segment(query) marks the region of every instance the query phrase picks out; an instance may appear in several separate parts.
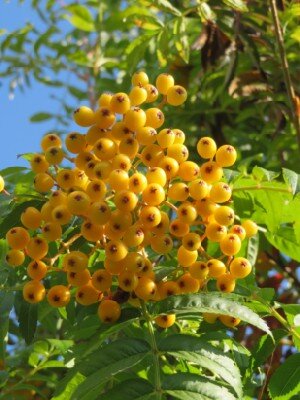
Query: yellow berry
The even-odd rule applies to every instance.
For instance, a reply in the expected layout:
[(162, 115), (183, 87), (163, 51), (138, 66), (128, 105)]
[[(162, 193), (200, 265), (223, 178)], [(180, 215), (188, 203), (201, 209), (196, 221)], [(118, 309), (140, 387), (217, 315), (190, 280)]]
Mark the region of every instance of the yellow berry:
[(21, 227), (14, 227), (9, 230), (6, 234), (6, 239), (10, 247), (15, 250), (22, 250), (26, 247), (30, 240), (30, 236), (27, 230)]
[(134, 108), (127, 111), (124, 118), (124, 122), (127, 128), (131, 130), (132, 131), (136, 131), (140, 129), (145, 126), (147, 117), (146, 118), (146, 113), (141, 109), (137, 107), (134, 107)]
[(170, 327), (174, 324), (176, 319), (176, 315), (174, 314), (170, 314), (166, 315), (159, 315), (159, 316), (155, 318), (155, 323), (160, 327), (165, 329)]
[(86, 146), (86, 140), (85, 135), (74, 132), (68, 134), (65, 141), (66, 145), (68, 151), (74, 154), (77, 154), (84, 150)]
[(203, 280), (207, 278), (209, 271), (209, 269), (206, 263), (202, 261), (196, 261), (196, 262), (189, 266), (189, 272), (193, 278), (200, 280)]
[(68, 284), (72, 285), (73, 286), (80, 287), (85, 285), (89, 282), (91, 277), (88, 269), (85, 269), (81, 271), (68, 271), (67, 274), (67, 278)]
[(48, 245), (47, 241), (43, 238), (39, 237), (32, 237), (28, 243), (26, 248), (28, 256), (35, 260), (40, 260), (46, 256), (48, 252)]
[(146, 110), (146, 120), (145, 124), (154, 128), (155, 129), (156, 129), (162, 126), (164, 122), (165, 118), (163, 112), (158, 108), (157, 108), (153, 107), (155, 108), (150, 108)]
[(63, 161), (64, 157), (64, 152), (62, 148), (57, 146), (52, 146), (54, 147), (49, 147), (45, 152), (45, 157), (47, 162), (51, 165), (58, 165)]
[(81, 271), (87, 268), (88, 266), (88, 258), (86, 254), (82, 252), (76, 250), (68, 253), (64, 256), (63, 261), (63, 268), (69, 271), (73, 271), (76, 272)]
[(30, 163), (32, 171), (36, 173), (44, 173), (48, 170), (49, 166), (49, 164), (46, 160), (44, 155), (40, 154), (34, 154), (31, 158)]
[(53, 222), (48, 222), (42, 226), (42, 234), (43, 238), (50, 242), (53, 241), (55, 241), (61, 238), (62, 236), (62, 229), (60, 224)]
[(142, 85), (140, 86), (145, 86), (149, 81), (148, 75), (143, 71), (138, 71), (134, 73), (132, 77), (132, 84), (135, 86)]
[(50, 191), (54, 184), (54, 180), (53, 179), (49, 174), (45, 173), (39, 173), (35, 176), (34, 181), (34, 187), (37, 192), (44, 193)]
[(196, 250), (191, 250), (191, 251), (187, 249), (183, 246), (180, 246), (177, 252), (177, 255), (178, 263), (184, 267), (188, 267), (197, 261), (198, 251)]
[(95, 115), (94, 111), (90, 108), (86, 106), (81, 106), (74, 111), (73, 116), (74, 120), (79, 126), (86, 127), (93, 125), (95, 122)]
[(140, 86), (134, 86), (131, 90), (129, 96), (130, 101), (132, 106), (137, 106), (145, 102), (147, 99), (148, 94), (146, 89), (144, 87)]
[(157, 89), (154, 85), (150, 84), (147, 84), (143, 87), (145, 88), (147, 92), (147, 96), (146, 103), (150, 103), (156, 101), (157, 97), (158, 99), (158, 94), (159, 94)]
[(235, 162), (237, 157), (237, 155), (236, 151), (234, 147), (229, 145), (224, 145), (219, 148), (218, 149), (216, 153), (216, 162), (222, 167), (228, 167), (232, 166)]
[(49, 303), (52, 307), (64, 307), (69, 303), (70, 299), (70, 292), (68, 288), (66, 286), (62, 285), (56, 285), (52, 287), (48, 291), (47, 295), (47, 299)]
[(220, 321), (226, 326), (230, 328), (237, 326), (241, 321), (239, 318), (232, 317), (227, 315), (220, 315), (219, 318)]
[(36, 280), (33, 280), (26, 283), (23, 288), (23, 296), (26, 301), (33, 304), (36, 303), (41, 302), (44, 298), (46, 293), (45, 288), (40, 282)]
[(41, 141), (41, 146), (44, 152), (50, 147), (61, 147), (62, 143), (62, 142), (59, 136), (53, 133), (52, 133), (44, 136)]
[(173, 85), (175, 86), (171, 86), (167, 91), (167, 103), (173, 106), (178, 106), (182, 104), (186, 101), (187, 97), (187, 93), (184, 87), (183, 87), (179, 85)]
[(109, 106), (111, 111), (118, 114), (125, 114), (130, 108), (130, 100), (127, 94), (125, 93), (120, 92), (113, 95), (110, 102), (110, 106)]
[(80, 304), (86, 306), (93, 304), (98, 302), (102, 296), (101, 292), (100, 292), (89, 283), (79, 287), (76, 292), (76, 301)]
[(34, 230), (40, 227), (42, 221), (42, 217), (40, 211), (33, 207), (29, 207), (25, 209), (25, 210), (21, 215), (21, 221), (24, 226), (28, 229), (32, 229)]
[(228, 233), (220, 242), (220, 248), (223, 253), (229, 256), (232, 256), (238, 253), (241, 247), (241, 241), (239, 237), (235, 234)]
[(40, 280), (44, 278), (46, 276), (47, 272), (48, 269), (46, 264), (40, 260), (32, 260), (34, 261), (30, 262), (27, 268), (27, 273), (30, 278), (34, 280)]
[(249, 261), (245, 258), (241, 257), (237, 257), (231, 262), (230, 267), (230, 272), (233, 277), (238, 278), (244, 278), (249, 275), (252, 269), (252, 267)]
[(120, 306), (117, 302), (113, 300), (105, 299), (100, 304), (98, 310), (98, 315), (101, 321), (105, 323), (111, 323), (115, 322), (119, 319), (121, 314), (121, 310)]
[(116, 117), (114, 113), (109, 109), (111, 108), (104, 107), (100, 107), (100, 108), (96, 110), (94, 114), (95, 122), (95, 123), (99, 128), (106, 129), (110, 128), (114, 123), (116, 119)]
[(13, 267), (15, 267), (19, 266), (23, 264), (25, 260), (25, 256), (23, 251), (13, 249), (7, 252), (5, 259), (7, 263), (8, 264)]
[(142, 198), (144, 202), (151, 206), (156, 206), (162, 203), (165, 199), (165, 192), (162, 186), (156, 183), (151, 183), (146, 187), (142, 193)]
[(208, 137), (204, 137), (200, 139), (197, 144), (197, 149), (199, 156), (205, 159), (212, 159), (215, 155), (217, 150), (217, 146), (215, 142), (212, 138)]
[(200, 170), (201, 178), (208, 183), (213, 183), (220, 180), (221, 179), (223, 175), (223, 171), (222, 169), (216, 162), (212, 161), (208, 161), (203, 164), (200, 168)]
[(207, 183), (203, 180), (199, 179), (196, 179), (189, 184), (189, 192), (191, 197), (195, 200), (200, 200), (206, 197), (208, 197), (207, 196), (209, 192), (209, 187)]
[(209, 196), (211, 200), (217, 203), (223, 203), (229, 201), (231, 197), (232, 193), (232, 191), (229, 185), (223, 182), (219, 182), (214, 184), (211, 188)]
[(167, 95), (168, 90), (172, 87), (174, 86), (174, 80), (173, 76), (167, 73), (163, 73), (159, 75), (156, 80), (156, 86), (160, 94)]
[(227, 273), (225, 273), (217, 278), (217, 286), (218, 290), (219, 290), (226, 293), (230, 293), (234, 291), (235, 287), (235, 279), (231, 274)]
[(216, 259), (211, 259), (207, 262), (208, 272), (208, 276), (212, 278), (217, 278), (220, 276), (225, 274), (226, 272), (226, 267), (224, 263), (220, 260)]
[(258, 227), (256, 223), (254, 221), (250, 220), (246, 220), (242, 222), (242, 226), (245, 230), (246, 234), (246, 237), (250, 237), (256, 235), (258, 231)]
[(234, 217), (235, 217), (233, 209), (229, 207), (225, 206), (220, 206), (222, 207), (217, 208), (214, 214), (214, 219), (215, 217), (216, 222), (222, 225), (229, 226), (227, 225), (232, 225), (234, 221)]

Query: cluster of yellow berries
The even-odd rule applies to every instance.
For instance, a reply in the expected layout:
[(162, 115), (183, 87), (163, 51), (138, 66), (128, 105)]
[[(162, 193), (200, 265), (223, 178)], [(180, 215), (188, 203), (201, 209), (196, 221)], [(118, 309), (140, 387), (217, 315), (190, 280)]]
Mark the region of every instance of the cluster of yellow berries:
[[(90, 127), (85, 133), (71, 132), (65, 139), (66, 154), (60, 137), (53, 133), (43, 137), (41, 142), (42, 152), (32, 156), (31, 167), (35, 174), (34, 189), (45, 196), (45, 201), (40, 210), (29, 206), (20, 217), (23, 226), (10, 229), (6, 236), (10, 249), (6, 258), (9, 264), (16, 267), (24, 264), (26, 255), (31, 259), (26, 271), (31, 280), (24, 285), (23, 294), (26, 301), (33, 303), (42, 301), (47, 294), (47, 300), (54, 307), (66, 306), (74, 293), (77, 302), (85, 306), (99, 302), (98, 315), (103, 322), (114, 322), (121, 316), (120, 303), (127, 302), (138, 307), (141, 301), (157, 301), (172, 295), (197, 292), (206, 287), (208, 280), (216, 280), (216, 287), (223, 292), (233, 292), (236, 279), (247, 277), (252, 268), (248, 260), (237, 255), (245, 238), (257, 234), (257, 225), (249, 219), (237, 225), (231, 199), (232, 189), (223, 179), (223, 168), (233, 166), (237, 156), (234, 147), (226, 144), (218, 148), (212, 138), (204, 137), (199, 140), (196, 150), (204, 161), (202, 165), (188, 160), (189, 152), (184, 144), (185, 134), (180, 129), (161, 128), (165, 120), (162, 106), (166, 103), (177, 107), (187, 99), (186, 89), (176, 84), (170, 74), (160, 74), (155, 85), (150, 84), (146, 72), (136, 72), (132, 79), (133, 86), (130, 93), (102, 94), (99, 99), (99, 107), (96, 111), (84, 106), (74, 111), (74, 120), (80, 127)], [(65, 284), (55, 285), (46, 291), (43, 281), (52, 271), (65, 272)], [(174, 256), (174, 262), (169, 274), (159, 281), (155, 272), (164, 258), (169, 259)], [(161, 315), (156, 318), (156, 323), (165, 329), (174, 323), (176, 315)], [(208, 241), (219, 243), (220, 258), (213, 258), (205, 251)], [(89, 255), (75, 247), (79, 236), (92, 245)], [(93, 265), (91, 255), (102, 248), (105, 254), (103, 265)], [(49, 242), (60, 242), (60, 249), (55, 257), (47, 258)], [(60, 241), (71, 223), (78, 228), (77, 233), (66, 242)], [(160, 93), (163, 97), (158, 106), (143, 110), (138, 106), (156, 101)], [(226, 324), (230, 324), (230, 317), (219, 318)], [(212, 323), (214, 318), (206, 314), (205, 319)]]

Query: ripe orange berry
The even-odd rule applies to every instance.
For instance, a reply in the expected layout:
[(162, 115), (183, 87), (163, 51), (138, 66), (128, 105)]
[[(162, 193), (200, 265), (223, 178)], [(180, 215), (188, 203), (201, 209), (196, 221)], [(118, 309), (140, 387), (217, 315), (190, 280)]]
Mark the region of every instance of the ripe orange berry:
[(72, 216), (72, 215), (65, 204), (63, 204), (54, 208), (51, 215), (52, 215), (52, 217), (53, 221), (59, 223), (60, 225), (64, 225), (68, 223), (71, 220)]
[(47, 299), (49, 303), (52, 307), (64, 307), (69, 303), (70, 299), (70, 292), (68, 288), (66, 286), (62, 285), (56, 285), (52, 287), (48, 291), (47, 295)]
[(176, 315), (174, 314), (170, 314), (166, 315), (159, 315), (159, 316), (155, 318), (155, 323), (160, 327), (165, 329), (170, 327), (174, 324), (176, 319)]
[(136, 274), (130, 271), (123, 271), (118, 277), (118, 281), (119, 287), (123, 290), (127, 292), (130, 292), (135, 290), (138, 284), (139, 280)]
[(48, 170), (49, 166), (49, 164), (46, 160), (44, 155), (40, 154), (34, 154), (31, 159), (30, 162), (31, 168), (33, 172), (38, 173), (44, 173)]
[(25, 260), (25, 256), (23, 251), (19, 250), (16, 250), (12, 249), (7, 252), (5, 259), (7, 263), (8, 264), (13, 267), (15, 267), (19, 266), (23, 264)]
[(52, 222), (48, 222), (44, 224), (42, 228), (42, 234), (43, 238), (50, 242), (55, 241), (61, 238), (62, 234), (62, 229), (60, 224), (58, 223)]
[(30, 240), (30, 238), (29, 234), (26, 229), (25, 229), (21, 227), (14, 227), (9, 230), (6, 234), (6, 239), (10, 247), (15, 250), (22, 250), (26, 247)]
[(35, 260), (39, 260), (43, 258), (47, 255), (48, 251), (48, 245), (47, 241), (43, 238), (39, 237), (32, 237), (28, 243), (26, 247), (27, 252), (28, 256)]
[(240, 225), (234, 225), (234, 227), (233, 225), (229, 231), (231, 233), (233, 233), (237, 235), (241, 240), (241, 241), (245, 239), (246, 235), (246, 232), (244, 228)]
[(246, 220), (242, 222), (242, 226), (245, 230), (246, 234), (246, 237), (250, 237), (256, 235), (258, 231), (258, 227), (256, 223), (254, 221), (250, 220)]
[(174, 201), (178, 201), (182, 202), (186, 200), (189, 196), (189, 189), (187, 185), (185, 183), (181, 182), (176, 182), (169, 187), (167, 195), (168, 197), (169, 198)]
[(44, 152), (50, 147), (54, 147), (53, 146), (57, 147), (61, 147), (62, 143), (62, 142), (59, 136), (53, 133), (52, 133), (44, 136), (41, 141), (41, 146)]
[(167, 73), (163, 73), (159, 75), (158, 76), (156, 80), (156, 86), (160, 94), (166, 95), (168, 91), (168, 89), (174, 86), (174, 80), (173, 76)]
[(86, 139), (85, 135), (77, 133), (78, 132), (73, 132), (69, 134), (68, 134), (65, 141), (66, 147), (68, 151), (74, 154), (77, 154), (84, 150), (86, 146)]
[(234, 291), (235, 287), (235, 279), (231, 274), (227, 273), (225, 273), (217, 278), (217, 286), (218, 290), (219, 290), (226, 293), (230, 293)]
[(177, 85), (173, 85), (175, 86), (170, 87), (167, 92), (167, 103), (173, 106), (178, 106), (182, 104), (186, 101), (187, 97), (187, 92), (185, 88), (181, 86)]
[(220, 180), (221, 179), (223, 175), (223, 171), (222, 169), (216, 162), (212, 161), (208, 161), (203, 164), (200, 168), (200, 170), (201, 178), (208, 183), (213, 183)]
[(29, 207), (25, 209), (25, 210), (21, 215), (21, 221), (24, 226), (28, 229), (32, 229), (34, 230), (40, 227), (42, 221), (42, 217), (40, 211), (33, 207)]
[(157, 108), (153, 107), (155, 108), (150, 108), (146, 110), (146, 120), (145, 124), (154, 128), (155, 129), (156, 129), (162, 126), (165, 120), (165, 118), (163, 112), (158, 108)]
[(45, 152), (45, 157), (47, 162), (51, 165), (59, 165), (63, 160), (65, 155), (64, 152), (62, 148), (57, 146), (52, 146), (54, 147), (49, 147)]
[(138, 85), (144, 86), (148, 84), (149, 80), (148, 75), (143, 71), (138, 71), (134, 73), (132, 77), (132, 84), (135, 86), (140, 86)]
[(216, 153), (216, 162), (222, 167), (228, 167), (232, 166), (235, 162), (237, 157), (237, 155), (236, 151), (234, 147), (230, 145), (224, 145), (219, 148), (218, 149)]
[(140, 86), (134, 86), (131, 90), (129, 96), (130, 101), (131, 105), (136, 106), (137, 106), (145, 102), (147, 99), (148, 94), (146, 89), (144, 87)]
[(162, 234), (160, 235), (156, 235), (152, 237), (150, 241), (152, 250), (159, 254), (166, 254), (170, 252), (172, 250), (173, 246), (173, 241), (171, 237), (167, 234)]
[(47, 269), (48, 269), (46, 264), (40, 260), (35, 260), (31, 262), (30, 262), (27, 268), (27, 273), (30, 278), (34, 280), (39, 280), (43, 279), (46, 275), (47, 273)]
[(217, 146), (215, 142), (212, 138), (208, 137), (203, 137), (198, 141), (197, 145), (197, 149), (199, 156), (205, 159), (212, 159), (215, 155), (217, 150)]
[(152, 167), (160, 166), (159, 164), (162, 159), (163, 159), (164, 155), (163, 149), (159, 148), (161, 147), (155, 144), (153, 144), (145, 146), (141, 153), (141, 159), (145, 166)]
[(173, 144), (168, 147), (167, 152), (167, 156), (173, 158), (180, 164), (187, 160), (189, 155), (189, 152), (186, 146), (182, 144), (180, 144), (176, 143), (178, 144)]
[(200, 170), (199, 166), (195, 163), (191, 161), (185, 161), (180, 164), (178, 172), (178, 176), (183, 180), (188, 181), (192, 181), (198, 178), (199, 174), (200, 174)]
[(162, 218), (160, 210), (156, 207), (152, 206), (146, 206), (141, 209), (139, 217), (139, 220), (142, 224), (144, 226), (148, 229), (150, 229), (156, 227), (160, 223)]
[(157, 98), (159, 93), (157, 89), (154, 85), (150, 84), (147, 84), (143, 87), (145, 88), (147, 92), (147, 96), (146, 103), (150, 103), (156, 101)]
[(110, 173), (108, 181), (110, 185), (113, 190), (118, 191), (128, 189), (129, 183), (129, 177), (127, 172), (121, 169), (115, 169)]
[(74, 111), (73, 116), (74, 120), (79, 126), (86, 127), (93, 125), (95, 122), (95, 115), (94, 111), (90, 108), (86, 106), (81, 106)]
[(220, 321), (226, 326), (230, 328), (237, 326), (241, 321), (240, 319), (226, 315), (220, 315), (219, 318)]
[(113, 95), (110, 102), (110, 106), (109, 106), (111, 111), (118, 114), (125, 114), (130, 108), (130, 100), (127, 94), (125, 93), (120, 92)]
[(183, 131), (179, 129), (173, 129), (173, 130), (175, 134), (175, 139), (174, 144), (183, 144), (185, 141), (185, 135)]
[(105, 249), (105, 253), (107, 258), (113, 261), (120, 261), (125, 258), (128, 252), (127, 248), (122, 241), (113, 240), (106, 244)]
[(200, 200), (197, 200), (195, 206), (198, 213), (202, 218), (206, 218), (214, 214), (217, 208), (218, 207), (216, 203), (214, 202), (209, 198), (205, 197)]
[(219, 182), (214, 184), (211, 188), (209, 196), (211, 200), (217, 203), (221, 203), (229, 201), (231, 197), (232, 193), (232, 191), (230, 187), (227, 183), (221, 182)]
[(154, 298), (157, 291), (157, 287), (154, 281), (147, 277), (143, 276), (139, 280), (137, 287), (135, 289), (135, 293), (137, 297), (145, 301), (148, 301), (153, 299)]
[(124, 139), (119, 143), (119, 152), (126, 155), (131, 159), (134, 159), (139, 149), (139, 145), (138, 141), (134, 138), (133, 137), (129, 137)]
[(76, 301), (80, 304), (86, 306), (96, 303), (100, 300), (101, 296), (101, 292), (100, 292), (89, 283), (79, 287), (76, 292)]
[(171, 281), (161, 281), (159, 284), (158, 288), (158, 292), (161, 300), (166, 298), (169, 296), (175, 295), (179, 294), (180, 291), (177, 282)]
[(95, 119), (95, 123), (99, 128), (106, 129), (110, 128), (114, 123), (116, 119), (116, 117), (115, 115), (109, 108), (105, 107), (100, 107), (99, 109), (95, 111), (94, 115)]
[(213, 223), (210, 223), (206, 226), (205, 233), (208, 239), (213, 242), (219, 242), (227, 236), (227, 231), (226, 227), (216, 222), (211, 222)]
[(179, 169), (179, 165), (177, 161), (173, 158), (166, 156), (165, 156), (159, 161), (158, 166), (163, 169), (165, 173), (168, 180), (170, 180), (175, 177), (176, 177), (177, 174)]
[(110, 290), (112, 283), (112, 277), (110, 273), (104, 269), (100, 269), (96, 271), (95, 271), (93, 275), (92, 276), (92, 285), (98, 290), (102, 292), (106, 292)]
[(209, 269), (206, 263), (202, 261), (196, 261), (196, 262), (189, 266), (189, 272), (193, 278), (200, 280), (203, 280), (207, 278), (209, 273)]
[(239, 237), (237, 235), (229, 233), (220, 241), (220, 248), (223, 253), (229, 256), (230, 256), (234, 255), (238, 253), (241, 247), (241, 241)]
[(157, 131), (153, 128), (149, 126), (145, 126), (137, 130), (136, 134), (136, 138), (140, 145), (149, 145), (154, 143), (156, 139), (157, 135)]
[(80, 287), (85, 285), (89, 282), (91, 277), (88, 269), (85, 269), (81, 271), (68, 271), (67, 274), (67, 280), (69, 284), (73, 286)]
[(224, 263), (220, 260), (216, 259), (210, 259), (207, 263), (209, 277), (213, 278), (217, 278), (220, 276), (225, 274), (226, 272), (226, 267)]
[(214, 214), (214, 219), (215, 217), (216, 222), (222, 225), (229, 226), (227, 225), (232, 225), (234, 221), (234, 212), (232, 208), (226, 206), (222, 206), (218, 208), (217, 208)]
[(172, 235), (178, 237), (182, 237), (188, 234), (190, 229), (189, 224), (187, 224), (184, 222), (178, 219), (174, 219), (171, 223), (169, 228)]
[(50, 191), (54, 184), (54, 180), (53, 179), (49, 174), (45, 173), (39, 173), (35, 176), (34, 181), (34, 187), (37, 192), (44, 193)]
[(191, 273), (186, 273), (180, 277), (177, 281), (179, 288), (181, 294), (186, 293), (195, 293), (199, 291), (200, 287), (200, 281), (197, 279), (193, 278), (190, 274)]
[(244, 278), (250, 274), (252, 269), (252, 267), (249, 261), (245, 258), (241, 257), (237, 257), (231, 262), (230, 267), (230, 272), (233, 277), (238, 278)]
[(173, 144), (175, 140), (175, 134), (172, 130), (172, 129), (167, 128), (162, 130), (157, 134), (156, 138), (158, 145), (162, 148), (167, 148)]
[(178, 219), (188, 224), (190, 224), (197, 219), (197, 211), (195, 207), (192, 203), (186, 202), (184, 203), (183, 203), (178, 207), (177, 212)]
[(68, 253), (64, 256), (63, 261), (63, 268), (66, 270), (76, 272), (81, 271), (87, 268), (88, 266), (88, 259), (87, 255), (82, 252), (78, 251), (75, 250)]
[(127, 111), (124, 118), (124, 122), (127, 128), (131, 130), (132, 131), (136, 131), (140, 129), (145, 126), (147, 117), (146, 118), (146, 113), (141, 109), (137, 107), (134, 107), (134, 108)]
[(145, 237), (143, 229), (139, 226), (138, 225), (134, 225), (128, 229), (125, 233), (123, 237), (123, 240), (126, 246), (129, 247), (136, 247), (140, 245), (141, 245), (144, 240), (144, 236)]
[(201, 239), (199, 234), (192, 232), (189, 233), (182, 237), (182, 246), (186, 249), (190, 251), (194, 251), (199, 249), (201, 246)]
[(130, 191), (131, 191), (137, 194), (142, 192), (147, 186), (147, 179), (143, 174), (139, 172), (135, 172), (129, 179), (128, 186)]
[(86, 215), (86, 212), (90, 204), (91, 200), (90, 198), (85, 192), (81, 191), (75, 191), (71, 193), (70, 193), (67, 198), (67, 206), (69, 211), (74, 215)]
[(182, 245), (183, 246), (180, 246), (177, 252), (177, 256), (178, 262), (181, 266), (185, 267), (189, 267), (191, 265), (196, 262), (198, 256), (198, 252), (197, 250), (193, 250), (191, 251), (187, 249)]
[(91, 222), (97, 225), (103, 225), (107, 223), (110, 219), (111, 215), (111, 211), (107, 203), (103, 201), (99, 202), (94, 202), (89, 208), (87, 213), (89, 218)]
[(36, 280), (33, 280), (26, 283), (23, 288), (23, 296), (26, 301), (33, 304), (36, 303), (41, 302), (44, 298), (46, 293), (45, 288), (40, 282)]
[(144, 202), (151, 206), (156, 206), (162, 203), (165, 199), (165, 192), (162, 186), (156, 183), (151, 183), (146, 187), (142, 193), (142, 198)]
[(81, 233), (84, 238), (88, 241), (95, 242), (102, 239), (103, 237), (104, 230), (102, 225), (97, 225), (94, 223), (88, 220), (86, 220), (81, 226)]
[(105, 323), (111, 323), (115, 322), (120, 318), (121, 314), (121, 310), (120, 306), (117, 302), (113, 300), (105, 299), (106, 300), (102, 300), (99, 306), (98, 311), (98, 315), (101, 321)]
[(207, 183), (203, 180), (199, 179), (196, 179), (189, 184), (189, 192), (191, 197), (195, 200), (200, 200), (206, 197), (208, 197), (207, 196), (209, 192), (209, 187)]
[(109, 109), (111, 99), (113, 95), (114, 94), (107, 92), (105, 92), (101, 94), (98, 100), (98, 103), (99, 107), (108, 107)]

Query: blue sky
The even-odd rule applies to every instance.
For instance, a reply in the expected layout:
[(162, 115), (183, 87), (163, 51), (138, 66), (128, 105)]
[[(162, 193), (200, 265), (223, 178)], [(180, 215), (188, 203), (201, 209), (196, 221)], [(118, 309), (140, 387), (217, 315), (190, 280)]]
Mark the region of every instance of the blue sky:
[[(1, 112), (0, 125), (1, 148), (0, 153), (0, 170), (10, 166), (21, 166), (26, 165), (26, 161), (16, 158), (16, 154), (38, 151), (40, 139), (43, 134), (54, 128), (54, 123), (52, 120), (42, 123), (31, 123), (29, 119), (31, 115), (39, 111), (54, 110), (54, 113), (58, 108), (58, 104), (54, 100), (50, 98), (51, 93), (57, 94), (58, 89), (54, 88), (46, 87), (38, 82), (32, 81), (32, 87), (27, 89), (23, 94), (17, 89), (13, 99), (8, 98), (9, 93), (8, 82), (2, 78), (0, 85), (0, 108)], [(33, 11), (30, 6), (31, 1), (25, 0), (23, 4), (19, 4), (18, 0), (12, 0), (9, 2), (0, 1), (0, 28), (5, 29), (10, 32), (25, 25), (26, 22), (30, 22), (36, 26), (40, 26), (41, 23)]]

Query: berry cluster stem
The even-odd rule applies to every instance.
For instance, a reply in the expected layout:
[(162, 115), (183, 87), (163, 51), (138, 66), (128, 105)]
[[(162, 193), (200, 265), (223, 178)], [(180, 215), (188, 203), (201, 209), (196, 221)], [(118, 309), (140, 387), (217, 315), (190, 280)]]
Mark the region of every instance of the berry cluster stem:
[(151, 347), (153, 359), (154, 373), (154, 377), (156, 396), (156, 400), (161, 400), (161, 395), (162, 391), (161, 384), (160, 372), (159, 353), (155, 337), (154, 330), (151, 317), (148, 312), (146, 305), (144, 301), (141, 301), (142, 312), (143, 316), (145, 319), (147, 324)]

